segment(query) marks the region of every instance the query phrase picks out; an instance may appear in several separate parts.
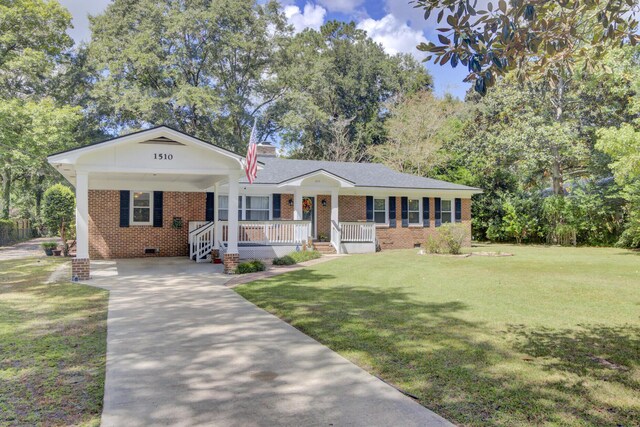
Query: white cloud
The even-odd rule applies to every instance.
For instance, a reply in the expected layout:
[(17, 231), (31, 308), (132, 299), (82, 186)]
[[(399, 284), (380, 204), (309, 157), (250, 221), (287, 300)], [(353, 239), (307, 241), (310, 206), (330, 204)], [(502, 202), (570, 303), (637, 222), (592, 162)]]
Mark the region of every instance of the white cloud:
[(364, 3), (364, 0), (318, 0), (319, 3), (326, 7), (326, 9), (332, 12), (340, 12), (348, 14), (354, 11), (358, 7)]
[(393, 14), (388, 14), (379, 20), (368, 18), (358, 23), (357, 27), (367, 32), (369, 36), (376, 42), (381, 44), (387, 53), (394, 55), (398, 53), (407, 53), (418, 56), (419, 52), (416, 46), (422, 42), (428, 42), (422, 31), (418, 29), (412, 29), (405, 21), (397, 19)]
[(294, 5), (285, 6), (284, 11), (285, 16), (290, 24), (293, 25), (295, 33), (302, 31), (307, 28), (311, 28), (317, 30), (322, 26), (327, 11), (321, 6), (307, 3), (302, 11), (301, 11), (299, 7)]

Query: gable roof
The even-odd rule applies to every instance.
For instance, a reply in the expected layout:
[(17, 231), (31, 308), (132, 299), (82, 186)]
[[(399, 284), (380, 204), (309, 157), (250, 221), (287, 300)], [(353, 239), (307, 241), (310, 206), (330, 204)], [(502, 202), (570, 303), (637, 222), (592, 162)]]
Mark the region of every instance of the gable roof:
[[(141, 141), (141, 143), (148, 143), (178, 145), (184, 145), (178, 140), (189, 141), (198, 145), (210, 148), (222, 154), (240, 161), (244, 160), (244, 156), (204, 140), (165, 125), (160, 125), (107, 139), (102, 141), (95, 142), (78, 147), (51, 154), (48, 157), (49, 161), (54, 161), (62, 155), (69, 154), (78, 154), (89, 151), (96, 148), (100, 148), (136, 138), (142, 138), (145, 134), (149, 135), (150, 139), (146, 141)], [(258, 163), (262, 166), (262, 161)]]
[[(274, 184), (278, 185), (302, 176), (309, 175), (322, 170), (352, 183), (357, 187), (401, 188), (408, 189), (423, 189), (458, 190), (480, 192), (478, 188), (471, 187), (430, 178), (421, 177), (395, 171), (382, 164), (372, 163), (339, 162), (325, 161), (285, 159), (276, 157), (258, 157), (265, 164), (264, 169), (259, 172), (254, 184)], [(249, 183), (244, 178), (241, 183)]]

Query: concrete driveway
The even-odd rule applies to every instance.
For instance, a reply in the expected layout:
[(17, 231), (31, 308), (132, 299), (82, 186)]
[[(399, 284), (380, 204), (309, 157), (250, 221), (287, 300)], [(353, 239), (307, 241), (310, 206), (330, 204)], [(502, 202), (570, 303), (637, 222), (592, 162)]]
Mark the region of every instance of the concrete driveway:
[(445, 420), (284, 322), (249, 303), (223, 284), (230, 278), (222, 274), (220, 266), (211, 264), (195, 264), (183, 258), (92, 262), (94, 279), (86, 283), (110, 290), (106, 381), (102, 426), (146, 426), (150, 425), (209, 426), (332, 426), (434, 426), (451, 425)]

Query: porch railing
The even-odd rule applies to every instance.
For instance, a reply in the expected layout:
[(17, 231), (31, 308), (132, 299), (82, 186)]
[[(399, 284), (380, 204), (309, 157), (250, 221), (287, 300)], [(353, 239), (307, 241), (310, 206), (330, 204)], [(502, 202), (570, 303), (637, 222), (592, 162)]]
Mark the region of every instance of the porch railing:
[(205, 262), (214, 245), (214, 223), (205, 221), (189, 221), (189, 237), (190, 259), (194, 260), (197, 262)]
[(340, 242), (375, 242), (375, 223), (369, 222), (365, 223), (359, 222), (340, 222)]
[[(249, 243), (259, 245), (296, 244), (302, 244), (308, 241), (311, 235), (311, 221), (239, 221), (238, 238), (238, 244)], [(222, 242), (228, 242), (229, 229), (228, 222), (221, 222), (222, 226)]]

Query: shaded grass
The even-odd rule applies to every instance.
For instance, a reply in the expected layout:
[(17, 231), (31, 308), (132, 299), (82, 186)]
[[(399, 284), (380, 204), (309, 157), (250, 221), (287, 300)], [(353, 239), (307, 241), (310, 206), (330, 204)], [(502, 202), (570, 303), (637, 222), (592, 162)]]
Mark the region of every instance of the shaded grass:
[(105, 367), (106, 343), (107, 292), (83, 285), (67, 283), (44, 284), (52, 272), (62, 261), (52, 258), (0, 261), (0, 372), (0, 425), (99, 425), (102, 407)]
[(638, 254), (615, 249), (527, 247), (493, 245), (473, 249), (478, 251), (495, 250), (514, 253), (515, 257), (480, 257), (456, 258), (418, 255), (414, 250), (385, 252), (345, 258), (237, 287), (236, 291), (246, 298), (280, 317), (376, 375), (419, 398), (420, 403), (458, 424), (511, 426), (526, 425), (636, 425), (640, 417), (640, 258)]

